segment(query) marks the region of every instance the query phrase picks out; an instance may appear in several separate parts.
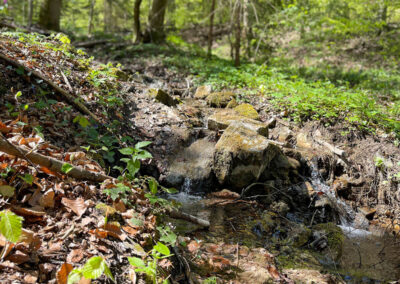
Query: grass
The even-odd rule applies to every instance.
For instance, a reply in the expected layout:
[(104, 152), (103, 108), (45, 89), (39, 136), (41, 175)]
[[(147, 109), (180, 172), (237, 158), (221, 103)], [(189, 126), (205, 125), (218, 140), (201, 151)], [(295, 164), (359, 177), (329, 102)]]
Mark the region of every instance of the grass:
[(295, 121), (300, 123), (310, 120), (319, 120), (328, 126), (340, 123), (353, 129), (358, 129), (372, 133), (376, 133), (380, 129), (399, 138), (400, 134), (400, 73), (374, 69), (363, 72), (357, 71), (343, 71), (328, 67), (324, 68), (297, 68), (282, 61), (269, 65), (244, 62), (240, 68), (233, 67), (231, 61), (215, 57), (208, 61), (202, 49), (193, 45), (188, 44), (176, 37), (169, 37), (169, 46), (142, 45), (132, 46), (121, 52), (121, 56), (151, 57), (162, 60), (165, 66), (171, 69), (193, 75), (197, 84), (211, 84), (217, 89), (241, 89), (245, 95), (254, 94), (266, 96), (277, 111), (286, 110)]

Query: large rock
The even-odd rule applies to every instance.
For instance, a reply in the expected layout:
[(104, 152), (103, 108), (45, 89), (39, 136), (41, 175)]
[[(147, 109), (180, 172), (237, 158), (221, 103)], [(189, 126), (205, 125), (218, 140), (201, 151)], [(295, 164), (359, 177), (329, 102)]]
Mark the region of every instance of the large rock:
[(206, 100), (209, 105), (213, 107), (226, 107), (229, 102), (234, 98), (235, 98), (235, 94), (232, 92), (228, 92), (224, 91), (226, 92), (219, 92), (211, 93), (211, 94), (207, 96)]
[(251, 104), (241, 104), (237, 106), (233, 109), (240, 115), (251, 119), (259, 120), (259, 115), (258, 113)]
[(220, 184), (225, 184), (237, 189), (243, 188), (253, 182), (257, 181), (268, 166), (270, 162), (277, 154), (281, 153), (279, 147), (269, 142), (266, 138), (249, 128), (242, 122), (235, 121), (231, 123), (219, 140), (215, 147), (214, 160), (214, 172)]
[(184, 190), (195, 191), (199, 189), (207, 191), (211, 188), (214, 182), (214, 178), (212, 171), (214, 149), (215, 143), (211, 142), (206, 138), (203, 138), (193, 143), (188, 147), (179, 152), (177, 155), (171, 158), (171, 163), (168, 169), (165, 181), (171, 186), (178, 187), (189, 187)]
[(207, 125), (208, 129), (213, 130), (223, 130), (227, 128), (231, 123), (236, 122), (240, 122), (244, 124), (247, 128), (258, 133), (263, 136), (268, 137), (268, 125), (258, 121), (238, 115), (235, 111), (228, 109), (224, 109), (226, 110), (221, 110), (216, 112), (211, 116), (207, 119)]

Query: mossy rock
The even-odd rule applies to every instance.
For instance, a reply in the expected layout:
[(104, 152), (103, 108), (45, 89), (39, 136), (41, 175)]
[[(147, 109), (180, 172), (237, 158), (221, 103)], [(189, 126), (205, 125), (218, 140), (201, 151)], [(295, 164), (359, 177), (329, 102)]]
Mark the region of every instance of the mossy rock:
[(226, 107), (227, 108), (232, 109), (238, 106), (238, 104), (236, 100), (237, 99), (232, 99), (228, 104)]
[(241, 104), (237, 106), (233, 109), (240, 115), (249, 118), (257, 120), (259, 120), (259, 115), (258, 113), (251, 104)]
[(216, 93), (211, 93), (211, 94), (207, 96), (206, 100), (209, 105), (213, 107), (226, 107), (230, 101), (234, 98), (235, 98), (235, 94), (232, 92), (214, 92)]
[(195, 95), (194, 93), (194, 98), (199, 99), (205, 99), (209, 94), (210, 96), (211, 90), (212, 92), (212, 87), (210, 85), (207, 85), (203, 86), (199, 86), (196, 90)]
[(150, 89), (149, 88), (148, 93), (149, 96), (154, 98), (161, 103), (168, 106), (176, 106), (178, 102), (174, 98), (164, 91), (160, 89)]
[(339, 260), (342, 255), (342, 250), (345, 238), (344, 234), (341, 228), (339, 227), (333, 223), (323, 223), (313, 226), (312, 229), (314, 231), (322, 231), (326, 236), (329, 248), (330, 253), (332, 253), (333, 258), (335, 261)]

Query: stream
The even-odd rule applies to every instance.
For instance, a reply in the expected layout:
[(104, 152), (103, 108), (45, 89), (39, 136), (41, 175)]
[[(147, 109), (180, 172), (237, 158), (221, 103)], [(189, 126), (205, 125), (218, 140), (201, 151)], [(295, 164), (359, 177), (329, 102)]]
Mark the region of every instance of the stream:
[[(318, 259), (323, 271), (336, 275), (346, 283), (383, 283), (400, 279), (400, 240), (381, 231), (371, 229), (367, 227), (359, 228), (354, 223), (356, 212), (343, 201), (337, 198), (319, 176), (317, 169), (313, 168), (310, 181), (315, 189), (324, 193), (334, 204), (335, 210), (339, 217), (338, 224), (343, 232), (344, 238), (341, 257), (335, 261), (322, 257)], [(210, 221), (211, 225), (208, 232), (204, 232), (197, 226), (184, 221), (173, 221), (173, 226), (178, 233), (185, 234), (193, 234), (199, 239), (203, 238), (210, 242), (221, 242), (233, 244), (237, 243), (255, 247), (269, 247), (270, 242), (255, 226), (249, 227), (253, 218), (257, 218), (257, 214), (262, 214), (262, 209), (248, 210), (241, 205), (232, 204), (225, 206), (215, 206), (214, 198), (197, 191), (193, 192), (190, 180), (186, 178), (179, 194), (168, 197), (180, 203), (182, 211)], [(283, 239), (279, 227), (273, 233), (271, 238)], [(292, 213), (288, 212), (286, 216), (289, 220)], [(275, 254), (281, 252), (271, 250)], [(200, 229), (200, 233), (195, 231)]]

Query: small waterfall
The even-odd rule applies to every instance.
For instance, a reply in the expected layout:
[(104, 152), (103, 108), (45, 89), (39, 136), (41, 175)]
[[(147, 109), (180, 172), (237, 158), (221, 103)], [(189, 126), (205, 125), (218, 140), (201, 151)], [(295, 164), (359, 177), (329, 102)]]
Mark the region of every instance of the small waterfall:
[(328, 185), (323, 182), (322, 178), (319, 173), (316, 165), (312, 164), (311, 167), (312, 172), (311, 173), (311, 183), (314, 189), (318, 191), (323, 192), (328, 199), (334, 208), (333, 208), (338, 214), (340, 221), (340, 225), (347, 227), (351, 227), (355, 217), (355, 213), (353, 209), (342, 200), (338, 198)]

